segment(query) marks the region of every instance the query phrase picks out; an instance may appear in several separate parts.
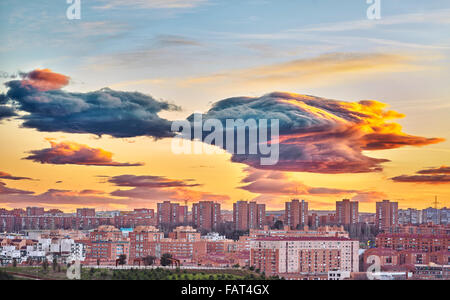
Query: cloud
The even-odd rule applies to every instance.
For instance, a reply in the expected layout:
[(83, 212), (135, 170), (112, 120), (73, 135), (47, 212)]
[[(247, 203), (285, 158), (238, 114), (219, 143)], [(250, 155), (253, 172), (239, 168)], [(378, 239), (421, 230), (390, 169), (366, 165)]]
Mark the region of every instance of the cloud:
[(121, 187), (133, 187), (133, 189), (127, 190), (117, 190), (111, 193), (112, 196), (119, 197), (123, 197), (135, 199), (157, 200), (166, 199), (176, 201), (183, 201), (187, 199), (190, 201), (213, 201), (224, 202), (230, 200), (229, 196), (210, 193), (208, 192), (196, 191), (189, 188), (200, 186), (200, 184), (194, 184), (192, 179), (184, 180), (177, 180), (171, 179), (161, 176), (146, 176), (122, 175), (109, 178), (108, 182)]
[(169, 179), (165, 177), (161, 176), (146, 176), (124, 175), (112, 177), (107, 181), (117, 186), (126, 187), (134, 187), (157, 188), (180, 187), (191, 187), (200, 186), (197, 184), (189, 183), (193, 180), (177, 180)]
[(185, 188), (156, 188), (139, 187), (129, 190), (117, 190), (111, 193), (112, 196), (119, 197), (124, 197), (134, 199), (143, 199), (147, 200), (160, 201), (162, 199), (181, 202), (187, 200), (191, 202), (204, 201), (214, 201), (222, 203), (230, 200), (230, 197), (226, 195), (215, 194), (206, 192), (190, 190)]
[(311, 187), (306, 185), (299, 181), (289, 179), (286, 175), (281, 172), (259, 170), (251, 168), (246, 168), (247, 176), (242, 181), (242, 183), (249, 183), (239, 188), (253, 193), (275, 195), (290, 195), (294, 196), (303, 195), (339, 195), (360, 193), (356, 190), (350, 190), (330, 188), (320, 187)]
[(262, 203), (266, 203), (271, 206), (284, 207), (284, 202), (290, 201), (290, 199), (306, 196), (311, 204), (315, 207), (329, 209), (331, 203), (325, 198), (350, 198), (355, 201), (370, 203), (389, 198), (385, 193), (367, 190), (362, 190), (344, 189), (324, 187), (312, 187), (307, 185), (300, 181), (291, 179), (284, 172), (274, 171), (259, 170), (248, 167), (244, 169), (246, 177), (242, 179), (241, 183), (247, 183), (239, 188), (258, 195), (252, 200)]
[(297, 32), (334, 32), (356, 30), (366, 30), (373, 29), (380, 26), (391, 26), (407, 24), (427, 24), (448, 25), (450, 22), (450, 9), (441, 9), (427, 12), (415, 13), (398, 15), (386, 16), (376, 22), (369, 20), (359, 20), (343, 22), (323, 24), (316, 26), (297, 29), (290, 31)]
[(409, 183), (417, 183), (438, 184), (449, 184), (450, 182), (450, 175), (404, 175), (392, 178), (392, 180), (396, 182)]
[(104, 5), (96, 8), (107, 9), (122, 7), (144, 8), (155, 9), (173, 9), (188, 8), (195, 7), (208, 1), (206, 0), (102, 0), (103, 2), (107, 1), (108, 3)]
[(17, 114), (14, 109), (8, 106), (0, 105), (0, 121), (4, 120), (2, 119), (7, 119), (12, 117), (17, 116)]
[(435, 168), (431, 168), (423, 170), (416, 172), (419, 174), (450, 174), (450, 167), (446, 166), (441, 166), (443, 167)]
[(29, 194), (33, 194), (33, 192), (29, 191), (28, 191), (17, 189), (10, 188), (6, 187), (6, 184), (2, 182), (0, 182), (0, 195), (12, 195), (19, 194), (24, 195)]
[(396, 182), (408, 183), (412, 183), (437, 184), (450, 184), (450, 168), (446, 166), (443, 166), (438, 168), (430, 168), (419, 171), (415, 173), (420, 175), (402, 175), (390, 179)]
[(15, 180), (15, 181), (24, 180), (33, 180), (32, 178), (26, 177), (19, 177), (11, 175), (11, 174), (0, 171), (0, 179)]
[(106, 193), (104, 191), (92, 190), (84, 190), (80, 192), (80, 195), (101, 195)]
[[(203, 122), (213, 119), (219, 119), (226, 129), (226, 119), (259, 120), (264, 119), (268, 120), (275, 119), (279, 120), (280, 126), (279, 151), (279, 162), (273, 166), (261, 166), (261, 154), (251, 155), (244, 155), (232, 154), (232, 161), (245, 164), (255, 168), (279, 171), (304, 172), (331, 174), (377, 172), (383, 169), (382, 164), (389, 160), (369, 157), (363, 151), (392, 149), (408, 146), (423, 146), (443, 142), (441, 138), (427, 138), (410, 135), (402, 132), (401, 126), (389, 121), (405, 116), (394, 111), (386, 109), (386, 104), (371, 100), (366, 100), (358, 102), (348, 102), (303, 95), (276, 92), (260, 97), (239, 97), (226, 99), (215, 103), (207, 113), (202, 115)], [(194, 114), (187, 119), (193, 121)], [(224, 130), (224, 141), (227, 135)], [(247, 147), (250, 142), (247, 136)], [(204, 137), (210, 133), (205, 131)]]
[(53, 72), (49, 69), (37, 69), (23, 75), (23, 78), (21, 82), (23, 88), (35, 89), (42, 92), (47, 91), (60, 89), (68, 85), (70, 78), (67, 76)]
[(351, 199), (354, 201), (364, 202), (367, 203), (371, 203), (385, 199), (389, 198), (388, 197), (387, 194), (383, 193), (384, 192), (368, 191), (364, 191), (360, 192)]
[(298, 84), (313, 83), (326, 84), (333, 80), (337, 80), (343, 77), (336, 77), (337, 75), (352, 74), (358, 74), (364, 72), (404, 72), (418, 67), (412, 64), (416, 59), (411, 56), (387, 53), (330, 53), (311, 58), (294, 60), (283, 63), (260, 67), (236, 70), (222, 72), (206, 76), (189, 78), (181, 81), (181, 84), (187, 86), (200, 84), (203, 85), (211, 83), (234, 86), (238, 85), (248, 87), (254, 85), (260, 86), (266, 84)]
[(59, 89), (66, 82), (63, 75), (54, 73), (49, 70), (38, 70), (25, 74), (22, 80), (15, 80), (4, 83), (8, 89), (6, 96), (10, 101), (16, 104), (20, 110), (29, 113), (22, 117), (24, 127), (36, 129), (45, 132), (88, 133), (99, 135), (109, 135), (119, 138), (146, 136), (158, 138), (172, 137), (171, 122), (158, 116), (158, 112), (178, 110), (179, 107), (137, 92), (127, 92), (115, 91), (107, 88), (92, 92), (84, 93), (70, 93)]
[(137, 203), (132, 202), (130, 199), (115, 199), (111, 197), (105, 197), (98, 194), (88, 193), (66, 190), (51, 189), (39, 195), (28, 195), (24, 194), (20, 195), (10, 195), (3, 198), (0, 192), (0, 204), (4, 206), (6, 205), (16, 207), (22, 207), (27, 205), (40, 206), (48, 208), (61, 208), (68, 207), (72, 209), (78, 207), (86, 207), (103, 208), (108, 207), (113, 209), (119, 207), (130, 207)]
[(90, 190), (78, 191), (51, 189), (41, 194), (34, 195), (30, 192), (10, 189), (3, 194), (4, 187), (0, 183), (0, 207), (12, 207), (39, 206), (47, 208), (55, 208), (69, 210), (73, 211), (73, 209), (81, 207), (90, 207), (100, 209), (119, 209), (124, 210), (136, 208), (149, 207), (164, 200), (169, 200), (178, 202), (182, 202), (187, 199), (193, 201), (208, 200), (222, 202), (230, 200), (228, 196), (216, 195), (207, 193), (188, 191), (176, 189), (165, 190), (159, 189), (146, 189), (140, 194), (118, 195), (118, 197), (110, 197), (101, 191), (92, 191)]
[(30, 151), (31, 155), (23, 159), (25, 159), (44, 164), (50, 164), (63, 165), (68, 164), (90, 166), (101, 166), (124, 167), (142, 166), (142, 163), (120, 163), (112, 160), (113, 153), (104, 150), (100, 148), (92, 148), (86, 145), (79, 144), (74, 142), (64, 142), (58, 143), (48, 138), (51, 148)]

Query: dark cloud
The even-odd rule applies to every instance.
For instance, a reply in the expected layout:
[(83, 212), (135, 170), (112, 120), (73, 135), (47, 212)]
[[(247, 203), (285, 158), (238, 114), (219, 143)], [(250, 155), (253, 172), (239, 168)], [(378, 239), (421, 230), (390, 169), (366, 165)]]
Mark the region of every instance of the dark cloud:
[(0, 179), (15, 180), (15, 181), (24, 180), (33, 180), (32, 178), (26, 177), (20, 177), (11, 175), (11, 174), (0, 171)]
[(215, 194), (207, 192), (196, 191), (184, 188), (157, 188), (141, 187), (137, 187), (130, 190), (117, 190), (111, 193), (112, 196), (119, 197), (123, 197), (133, 199), (143, 199), (148, 200), (161, 201), (161, 199), (165, 199), (173, 201), (183, 201), (188, 200), (192, 202), (201, 201), (212, 201), (221, 202), (229, 201), (230, 197), (226, 195)]
[(112, 177), (107, 181), (117, 186), (126, 187), (134, 187), (157, 188), (161, 188), (184, 187), (192, 187), (199, 186), (199, 184), (190, 183), (193, 181), (191, 180), (177, 180), (169, 179), (165, 177), (161, 176), (146, 176), (124, 175)]
[(106, 193), (104, 191), (92, 190), (84, 190), (80, 192), (80, 195), (101, 195)]
[(144, 164), (138, 163), (120, 163), (112, 160), (112, 153), (99, 148), (92, 148), (88, 146), (72, 142), (65, 142), (57, 143), (49, 139), (51, 146), (51, 148), (31, 151), (31, 155), (23, 159), (30, 160), (44, 164), (54, 164), (61, 165), (68, 164), (90, 166), (100, 166), (123, 167), (141, 166)]
[(438, 168), (432, 168), (421, 170), (415, 173), (419, 175), (404, 175), (395, 177), (390, 179), (396, 182), (411, 183), (415, 183), (438, 184), (446, 184), (450, 183), (450, 167), (443, 166)]
[[(400, 125), (388, 121), (405, 116), (393, 111), (386, 110), (386, 105), (376, 101), (368, 100), (357, 102), (346, 102), (310, 96), (277, 92), (257, 98), (241, 97), (226, 99), (218, 102), (203, 116), (203, 122), (212, 119), (219, 119), (225, 128), (226, 119), (260, 120), (265, 119), (277, 119), (280, 123), (279, 162), (273, 166), (261, 166), (261, 154), (251, 155), (241, 155), (233, 154), (232, 158), (233, 162), (243, 163), (255, 168), (283, 171), (323, 173), (328, 174), (377, 172), (382, 170), (382, 164), (388, 160), (369, 157), (362, 151), (369, 150), (380, 150), (393, 149), (405, 146), (423, 146), (443, 142), (438, 138), (427, 138), (408, 135), (402, 132)], [(193, 121), (194, 115), (187, 119)], [(210, 133), (204, 133), (204, 137)], [(226, 136), (224, 131), (224, 141)]]
[(0, 94), (0, 104), (6, 104), (8, 100), (8, 96), (7, 98), (6, 94)]
[(60, 208), (65, 206), (90, 207), (105, 207), (116, 208), (115, 205), (128, 206), (132, 206), (135, 204), (129, 199), (115, 199), (111, 197), (104, 197), (100, 195), (92, 193), (86, 193), (67, 190), (51, 189), (41, 194), (35, 195), (29, 195), (25, 194), (21, 195), (11, 195), (2, 197), (0, 192), (0, 204), (4, 205), (21, 207), (29, 205), (38, 206)]
[(12, 195), (21, 194), (21, 195), (34, 194), (32, 193), (34, 192), (17, 189), (10, 188), (6, 187), (6, 184), (2, 182), (0, 182), (0, 195)]
[(450, 167), (446, 166), (441, 166), (443, 167), (435, 168), (431, 168), (423, 170), (416, 172), (419, 174), (450, 174)]
[(158, 116), (161, 111), (168, 111), (180, 109), (178, 107), (167, 102), (158, 100), (138, 92), (127, 92), (115, 91), (107, 88), (87, 93), (72, 93), (61, 90), (64, 85), (68, 83), (68, 77), (46, 70), (36, 70), (29, 73), (21, 80), (14, 80), (6, 83), (8, 90), (6, 94), (9, 100), (17, 104), (20, 110), (29, 113), (21, 118), (24, 120), (23, 126), (45, 132), (89, 133), (99, 135), (110, 135), (114, 137), (123, 138), (142, 136), (148, 136), (156, 138), (172, 137), (171, 122)]
[(168, 179), (168, 178), (161, 176), (146, 176), (122, 175), (109, 178), (108, 182), (121, 187), (133, 187), (129, 190), (117, 190), (111, 193), (111, 196), (128, 198), (133, 199), (142, 199), (159, 201), (162, 199), (177, 201), (184, 201), (188, 199), (191, 201), (213, 201), (224, 202), (230, 200), (229, 196), (225, 195), (215, 194), (207, 192), (196, 191), (189, 188), (201, 186), (199, 184), (193, 183), (193, 179), (181, 180)]
[[(17, 114), (14, 109), (8, 106), (0, 105), (0, 121), (4, 119), (7, 119), (12, 117), (17, 116)], [(1, 95), (0, 97), (1, 99)]]
[(396, 182), (409, 183), (418, 183), (437, 184), (449, 184), (450, 182), (450, 175), (444, 175), (446, 174), (438, 175), (404, 175), (392, 178), (392, 180)]
[(80, 192), (68, 190), (51, 189), (41, 194), (35, 195), (31, 192), (9, 189), (9, 193), (2, 193), (3, 188), (0, 183), (0, 206), (18, 207), (31, 206), (40, 206), (48, 208), (64, 208), (73, 209), (77, 207), (110, 208), (108, 209), (128, 209), (148, 207), (166, 199), (179, 202), (189, 199), (193, 201), (206, 200), (210, 200), (222, 202), (230, 200), (228, 196), (217, 195), (200, 192), (195, 192), (178, 188), (176, 189), (157, 189), (139, 188), (144, 189), (141, 194), (124, 191), (121, 193), (117, 192), (111, 193), (119, 197), (110, 197), (101, 191), (85, 190)]

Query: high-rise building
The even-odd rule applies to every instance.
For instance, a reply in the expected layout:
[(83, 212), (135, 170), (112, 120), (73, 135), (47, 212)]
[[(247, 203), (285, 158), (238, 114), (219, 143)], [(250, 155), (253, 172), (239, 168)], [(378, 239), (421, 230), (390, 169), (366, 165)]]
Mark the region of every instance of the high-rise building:
[(179, 225), (187, 223), (187, 218), (188, 210), (187, 206), (182, 206), (177, 203), (172, 203), (169, 201), (165, 201), (165, 202), (157, 204), (157, 217), (158, 225)]
[[(266, 224), (266, 205), (264, 204), (257, 204), (257, 221), (255, 229), (263, 229)], [(252, 230), (252, 227), (251, 228)]]
[(27, 206), (26, 211), (27, 216), (40, 216), (44, 215), (44, 208), (38, 207), (28, 207)]
[(262, 229), (265, 223), (265, 219), (266, 213), (265, 204), (257, 204), (256, 202), (238, 201), (233, 206), (233, 218), (234, 226), (235, 230), (245, 231), (251, 229)]
[(218, 226), (221, 222), (221, 204), (210, 201), (201, 201), (201, 202), (193, 204), (192, 209), (192, 220), (194, 225), (200, 230), (204, 230), (208, 231), (217, 230)]
[(77, 209), (77, 217), (83, 218), (90, 217), (94, 217), (96, 216), (96, 212), (94, 208), (79, 208), (81, 209)]
[(233, 204), (233, 218), (234, 226), (235, 230), (238, 230), (243, 231), (248, 230), (248, 217), (249, 207), (248, 202), (244, 201), (239, 201)]
[(404, 210), (400, 209), (399, 212), (399, 224), (404, 225), (417, 225), (421, 223), (421, 213), (420, 211), (416, 209), (409, 208)]
[(337, 223), (339, 224), (346, 225), (355, 224), (359, 222), (359, 203), (356, 201), (351, 201), (348, 199), (344, 199), (344, 200), (336, 202), (336, 215)]
[(389, 230), (398, 227), (399, 223), (398, 212), (398, 202), (392, 202), (388, 200), (384, 200), (384, 201), (376, 203), (376, 225), (379, 230)]
[(301, 200), (295, 199), (290, 202), (285, 202), (285, 221), (286, 225), (292, 229), (296, 229), (299, 227), (304, 227), (308, 222), (308, 204), (305, 200)]

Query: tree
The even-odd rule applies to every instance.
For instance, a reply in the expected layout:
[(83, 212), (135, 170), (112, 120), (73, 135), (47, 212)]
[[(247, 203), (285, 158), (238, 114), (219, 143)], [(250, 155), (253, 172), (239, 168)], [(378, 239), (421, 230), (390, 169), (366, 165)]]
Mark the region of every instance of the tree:
[(55, 258), (57, 257), (53, 258), (52, 264), (52, 268), (55, 273), (58, 266), (57, 258)]
[(156, 257), (152, 256), (147, 256), (143, 258), (144, 265), (149, 266), (153, 265), (156, 259)]
[(126, 262), (127, 256), (124, 254), (123, 254), (119, 256), (118, 260), (118, 264), (122, 266), (126, 264)]
[(7, 273), (0, 270), (0, 280), (14, 280), (14, 277), (11, 275)]
[(42, 266), (45, 272), (46, 270), (47, 272), (48, 267), (49, 263), (48, 265), (48, 260), (46, 259), (44, 259)]
[(272, 227), (272, 229), (279, 230), (283, 229), (284, 224), (283, 223), (281, 220), (277, 220)]
[(168, 253), (166, 253), (161, 256), (160, 262), (162, 266), (168, 266), (172, 264), (172, 254)]
[(17, 267), (17, 261), (15, 257), (13, 260), (13, 267)]

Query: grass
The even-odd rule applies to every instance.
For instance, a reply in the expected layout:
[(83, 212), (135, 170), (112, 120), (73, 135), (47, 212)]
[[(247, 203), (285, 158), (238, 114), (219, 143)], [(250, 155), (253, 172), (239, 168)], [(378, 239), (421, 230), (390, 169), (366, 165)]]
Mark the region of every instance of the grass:
[[(0, 270), (6, 273), (12, 273), (25, 275), (36, 277), (40, 279), (47, 280), (62, 280), (66, 279), (66, 272), (67, 268), (61, 266), (61, 272), (53, 271), (52, 267), (50, 266), (45, 270), (41, 267), (20, 266), (16, 267), (0, 267)], [(23, 279), (22, 277), (13, 275), (17, 279)]]
[[(177, 269), (171, 270), (165, 269), (139, 270), (135, 269), (129, 270), (94, 269), (86, 267), (82, 268), (81, 279), (84, 280), (269, 280), (278, 278), (266, 278), (265, 276), (249, 270), (236, 269), (220, 270), (183, 270)], [(37, 277), (43, 280), (67, 280), (66, 273), (67, 267), (61, 267), (60, 272), (54, 270), (49, 266), (46, 271), (41, 267), (17, 266), (19, 267), (0, 267), (0, 276), (4, 276), (7, 279), (27, 279), (19, 276), (21, 275)], [(15, 277), (14, 274), (20, 274)]]

